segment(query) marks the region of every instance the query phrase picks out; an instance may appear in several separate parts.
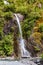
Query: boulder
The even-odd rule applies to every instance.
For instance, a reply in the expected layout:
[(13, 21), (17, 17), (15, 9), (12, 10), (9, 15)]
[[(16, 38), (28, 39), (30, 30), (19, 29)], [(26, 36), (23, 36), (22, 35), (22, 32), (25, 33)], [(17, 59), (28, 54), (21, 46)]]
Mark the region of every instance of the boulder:
[[(17, 15), (20, 21), (23, 21), (24, 17), (22, 14), (18, 13), (17, 14)], [(14, 20), (16, 20), (16, 17), (14, 17)], [(13, 15), (15, 16), (15, 12)]]

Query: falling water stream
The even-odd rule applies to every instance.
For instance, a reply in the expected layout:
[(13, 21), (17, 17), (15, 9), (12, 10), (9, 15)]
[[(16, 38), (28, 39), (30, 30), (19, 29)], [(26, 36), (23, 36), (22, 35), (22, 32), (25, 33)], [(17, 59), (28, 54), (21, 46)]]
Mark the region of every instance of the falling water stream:
[(17, 22), (19, 28), (20, 36), (20, 40), (21, 52), (22, 57), (30, 57), (30, 54), (25, 48), (24, 40), (22, 35), (22, 31), (19, 19), (16, 13), (15, 15)]

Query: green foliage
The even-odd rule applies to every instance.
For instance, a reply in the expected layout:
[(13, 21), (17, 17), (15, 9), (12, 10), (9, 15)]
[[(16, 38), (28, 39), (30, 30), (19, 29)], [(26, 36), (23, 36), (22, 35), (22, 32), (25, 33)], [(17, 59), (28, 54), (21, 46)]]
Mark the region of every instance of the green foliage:
[(5, 36), (3, 44), (4, 49), (3, 47), (3, 49), (5, 53), (5, 55), (9, 56), (10, 55), (12, 54), (13, 50), (12, 40), (10, 39), (12, 39), (10, 35), (6, 36)]
[(9, 4), (11, 5), (5, 5), (7, 6), (4, 5), (3, 11), (6, 12), (10, 12), (8, 11), (15, 12), (15, 5), (13, 4)]
[(28, 18), (30, 19), (25, 19), (23, 24), (22, 22), (22, 24), (23, 36), (25, 37), (29, 37), (32, 31), (31, 30), (33, 29), (35, 20), (34, 18)]
[[(8, 35), (4, 37), (3, 38), (0, 42), (0, 53), (1, 51), (0, 55), (5, 54), (7, 56), (11, 55), (13, 52), (13, 44), (12, 39), (10, 35)], [(3, 54), (2, 52), (3, 50)]]
[(1, 30), (0, 33), (0, 39), (1, 41), (3, 37), (2, 33), (3, 34)]
[(43, 61), (43, 52), (40, 56)]
[(3, 0), (0, 0), (0, 5), (4, 5)]
[(12, 28), (10, 30), (12, 34), (14, 31), (14, 27), (10, 27)]
[(13, 12), (6, 12), (4, 16), (5, 19), (7, 20), (11, 20), (13, 18), (12, 13)]
[(39, 31), (42, 32), (43, 32), (43, 25), (42, 23), (39, 27)]
[(40, 48), (39, 48), (35, 46), (34, 47), (35, 51), (40, 51)]

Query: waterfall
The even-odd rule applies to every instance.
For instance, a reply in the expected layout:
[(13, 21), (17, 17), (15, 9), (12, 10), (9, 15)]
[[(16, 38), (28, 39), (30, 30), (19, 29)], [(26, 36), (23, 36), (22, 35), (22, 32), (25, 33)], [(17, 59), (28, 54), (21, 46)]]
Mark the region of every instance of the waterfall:
[(21, 53), (22, 57), (30, 57), (30, 54), (25, 48), (24, 40), (22, 35), (22, 31), (19, 19), (17, 15), (18, 14), (14, 14), (16, 18), (19, 29), (20, 35), (20, 41)]

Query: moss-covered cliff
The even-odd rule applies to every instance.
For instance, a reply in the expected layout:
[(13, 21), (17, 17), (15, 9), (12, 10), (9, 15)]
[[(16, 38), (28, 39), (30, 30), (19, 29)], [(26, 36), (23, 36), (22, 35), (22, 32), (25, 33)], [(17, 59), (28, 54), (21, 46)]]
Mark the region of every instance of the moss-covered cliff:
[[(5, 5), (4, 0), (0, 0), (0, 56), (4, 55), (2, 56), (8, 55), (6, 56), (12, 55), (14, 50), (13, 51), (13, 47), (14, 39), (13, 41), (14, 30), (15, 26), (14, 28), (15, 22), (14, 24), (11, 28), (10, 26), (10, 32), (8, 27), (8, 30), (5, 29), (6, 33), (7, 31), (8, 33), (9, 34), (5, 35), (3, 30), (4, 30), (5, 23), (7, 27), (8, 25), (8, 24), (11, 20), (12, 22), (13, 16), (13, 14), (16, 13), (21, 13), (24, 17), (23, 23), (22, 21), (21, 23), (23, 34), (24, 39), (28, 40), (27, 41), (27, 48), (29, 46), (30, 43), (30, 46), (31, 47), (27, 49), (29, 50), (30, 49), (31, 50), (30, 48), (33, 47), (32, 48), (34, 49), (32, 53), (35, 52), (38, 53), (35, 51), (40, 51), (41, 53), (41, 50), (43, 54), (43, 0), (8, 0), (6, 1), (10, 4), (6, 4)], [(15, 32), (16, 32), (16, 31), (15, 30)], [(19, 34), (19, 33), (18, 32), (18, 34)], [(36, 53), (34, 53), (34, 54), (35, 54)]]

